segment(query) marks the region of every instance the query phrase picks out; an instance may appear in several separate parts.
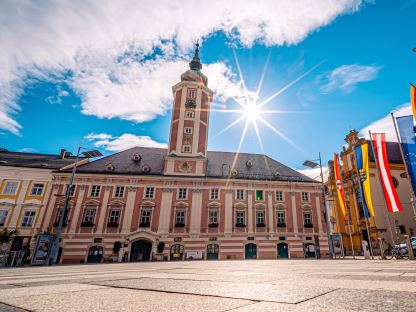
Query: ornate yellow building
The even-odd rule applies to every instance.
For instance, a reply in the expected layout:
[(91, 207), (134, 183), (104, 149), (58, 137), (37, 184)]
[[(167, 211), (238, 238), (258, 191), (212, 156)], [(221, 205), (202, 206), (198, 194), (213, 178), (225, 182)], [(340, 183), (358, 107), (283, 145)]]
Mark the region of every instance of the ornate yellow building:
[[(410, 189), (400, 152), (400, 148), (397, 142), (386, 142), (389, 164), (393, 181), (401, 203), (403, 207), (403, 212), (388, 213), (382, 189), (377, 173), (372, 150), (369, 144), (369, 162), (371, 195), (375, 216), (368, 219), (368, 226), (374, 251), (376, 255), (379, 249), (378, 242), (378, 238), (383, 238), (390, 244), (404, 241), (404, 234), (414, 236), (416, 227), (411, 201)], [(361, 243), (363, 239), (368, 240), (363, 207), (357, 174), (356, 163), (355, 147), (367, 142), (364, 138), (359, 138), (357, 131), (351, 130), (345, 138), (347, 145), (343, 149), (340, 155), (341, 174), (343, 178), (347, 211), (350, 218), (350, 228), (347, 223), (343, 218), (336, 195), (336, 182), (334, 176), (334, 166), (333, 161), (328, 161), (329, 171), (329, 177), (326, 183), (327, 189), (327, 200), (331, 222), (331, 234), (342, 234), (343, 240), (343, 245), (348, 254), (351, 254), (351, 245), (349, 233), (351, 233), (356, 254), (361, 253)]]

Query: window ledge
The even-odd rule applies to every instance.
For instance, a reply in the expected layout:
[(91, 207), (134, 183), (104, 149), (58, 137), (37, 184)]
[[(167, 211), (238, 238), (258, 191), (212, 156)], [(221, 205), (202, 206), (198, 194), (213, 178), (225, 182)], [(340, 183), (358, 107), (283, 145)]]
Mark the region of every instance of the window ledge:
[(81, 225), (81, 227), (90, 227), (94, 226), (94, 223), (92, 222), (82, 222)]

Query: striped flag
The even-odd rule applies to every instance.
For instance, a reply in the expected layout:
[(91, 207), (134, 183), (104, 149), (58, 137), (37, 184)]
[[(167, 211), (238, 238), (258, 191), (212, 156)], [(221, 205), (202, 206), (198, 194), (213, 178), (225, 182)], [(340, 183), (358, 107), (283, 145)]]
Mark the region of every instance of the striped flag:
[(389, 167), (385, 138), (385, 133), (373, 133), (373, 143), (376, 161), (377, 161), (380, 179), (386, 201), (388, 212), (398, 212), (403, 210), (399, 199), (396, 191), (394, 187)]
[(344, 217), (344, 220), (348, 220), (348, 217), (345, 204), (344, 190), (343, 187), (342, 178), (340, 172), (338, 156), (335, 152), (334, 154), (334, 173), (336, 182), (337, 196), (340, 207)]
[(416, 87), (411, 84), (410, 87), (410, 94), (412, 109), (414, 118), (416, 121)]
[(369, 167), (368, 146), (367, 142), (361, 145), (356, 147), (356, 158), (358, 170), (360, 177), (361, 188), (364, 194), (363, 203), (365, 213), (367, 218), (370, 217), (374, 217), (374, 212), (371, 195)]

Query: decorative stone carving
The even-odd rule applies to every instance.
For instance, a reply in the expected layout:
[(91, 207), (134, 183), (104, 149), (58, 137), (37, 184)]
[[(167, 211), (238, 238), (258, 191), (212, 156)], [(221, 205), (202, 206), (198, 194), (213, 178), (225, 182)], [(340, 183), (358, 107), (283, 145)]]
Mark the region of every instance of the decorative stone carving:
[(180, 172), (189, 173), (192, 169), (193, 168), (191, 164), (190, 163), (185, 161), (186, 162), (182, 162), (179, 166), (179, 170)]
[(137, 187), (135, 186), (129, 186), (128, 189), (129, 192), (136, 192), (137, 191)]
[(173, 192), (174, 189), (173, 188), (165, 187), (163, 189), (162, 187), (162, 192), (169, 192), (167, 193)]
[(85, 184), (81, 184), (80, 186), (80, 190), (85, 190), (86, 186)]
[(110, 191), (111, 189), (111, 185), (105, 185), (104, 189), (105, 187), (105, 191)]

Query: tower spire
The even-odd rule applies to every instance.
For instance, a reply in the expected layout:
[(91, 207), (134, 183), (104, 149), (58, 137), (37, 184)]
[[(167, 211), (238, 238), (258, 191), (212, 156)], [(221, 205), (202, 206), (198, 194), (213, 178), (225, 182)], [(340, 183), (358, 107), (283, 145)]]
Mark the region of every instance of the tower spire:
[(191, 70), (199, 72), (202, 68), (202, 65), (200, 61), (199, 54), (199, 43), (197, 40), (194, 56), (192, 60), (189, 64)]

